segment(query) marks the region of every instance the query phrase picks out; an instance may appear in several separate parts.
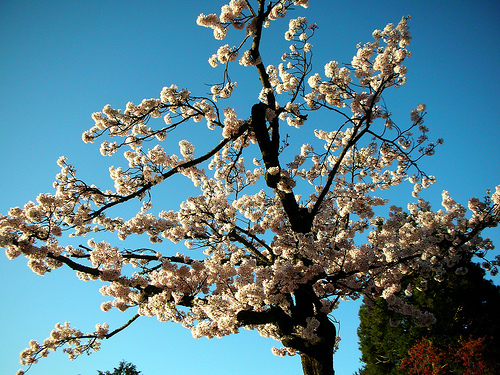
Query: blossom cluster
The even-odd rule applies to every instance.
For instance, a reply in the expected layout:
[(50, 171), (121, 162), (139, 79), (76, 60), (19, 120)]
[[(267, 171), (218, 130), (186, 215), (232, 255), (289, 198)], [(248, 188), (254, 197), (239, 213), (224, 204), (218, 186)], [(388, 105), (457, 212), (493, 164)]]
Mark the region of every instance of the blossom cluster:
[[(54, 330), (52, 330), (49, 337), (44, 340), (42, 344), (34, 340), (30, 340), (29, 347), (23, 350), (20, 355), (20, 361), (22, 365), (29, 365), (36, 364), (39, 358), (43, 358), (47, 356), (50, 351), (55, 351), (63, 345), (68, 345), (62, 350), (72, 360), (84, 353), (99, 351), (100, 343), (99, 339), (103, 339), (108, 334), (109, 326), (107, 323), (96, 325), (96, 332), (84, 334), (80, 330), (71, 327), (69, 322), (65, 322), (64, 325), (57, 323)], [(87, 343), (81, 341), (89, 339)]]
[[(200, 14), (196, 21), (199, 26), (207, 27), (213, 29), (214, 39), (221, 40), (226, 37), (228, 30), (228, 26), (231, 25), (237, 30), (241, 30), (246, 27), (246, 35), (253, 35), (255, 31), (257, 17), (255, 16), (255, 12), (251, 10), (252, 16), (246, 16), (243, 12), (249, 8), (249, 3), (244, 0), (232, 0), (227, 4), (222, 6), (219, 16), (214, 13), (208, 15)], [(286, 14), (288, 8), (293, 5), (298, 5), (307, 8), (309, 4), (309, 0), (279, 0), (273, 4), (266, 18), (267, 23), (278, 18), (283, 18)]]
[[(144, 141), (155, 139), (162, 141), (166, 139), (167, 133), (183, 122), (190, 119), (195, 122), (199, 122), (204, 119), (207, 121), (207, 127), (212, 129), (216, 126), (222, 126), (218, 121), (218, 116), (214, 106), (208, 99), (202, 98), (194, 101), (190, 92), (185, 89), (179, 90), (177, 86), (173, 84), (162, 88), (159, 98), (144, 99), (138, 106), (131, 102), (127, 103), (125, 111), (113, 108), (109, 105), (105, 106), (101, 112), (91, 114), (95, 124), (90, 130), (84, 132), (82, 136), (83, 141), (87, 143), (93, 143), (95, 139), (106, 133), (112, 138), (123, 138), (122, 142), (104, 140), (101, 144), (100, 153), (105, 156), (110, 156), (117, 152), (122, 146), (127, 145), (133, 150), (140, 149)], [(228, 84), (222, 88), (213, 87), (214, 100), (218, 97), (229, 97), (236, 84)], [(155, 129), (147, 125), (150, 119), (163, 117), (166, 126)]]
[(220, 40), (224, 39), (227, 33), (227, 28), (230, 23), (237, 29), (242, 29), (245, 23), (245, 19), (242, 14), (243, 10), (247, 8), (247, 2), (244, 0), (231, 0), (229, 4), (222, 6), (220, 15), (213, 14), (205, 15), (201, 13), (197, 19), (197, 24), (200, 26), (208, 27), (213, 29), (214, 38)]
[[(320, 74), (316, 73), (308, 78), (308, 83), (312, 90), (305, 97), (308, 106), (312, 109), (319, 109), (321, 102), (333, 107), (344, 108), (350, 100), (353, 114), (366, 114), (367, 108), (373, 108), (373, 104), (379, 100), (381, 92), (387, 87), (404, 85), (406, 81), (406, 67), (402, 65), (405, 59), (412, 55), (407, 49), (411, 39), (408, 26), (408, 17), (404, 17), (396, 26), (389, 24), (382, 30), (376, 30), (373, 34), (375, 41), (358, 46), (358, 50), (351, 63), (352, 70), (346, 67), (339, 68), (339, 63), (333, 60), (325, 65), (324, 71), (325, 77), (329, 80), (322, 80)], [(369, 92), (356, 93), (351, 87), (353, 74), (363, 88), (368, 88)], [(387, 118), (389, 113), (372, 111), (373, 118)]]

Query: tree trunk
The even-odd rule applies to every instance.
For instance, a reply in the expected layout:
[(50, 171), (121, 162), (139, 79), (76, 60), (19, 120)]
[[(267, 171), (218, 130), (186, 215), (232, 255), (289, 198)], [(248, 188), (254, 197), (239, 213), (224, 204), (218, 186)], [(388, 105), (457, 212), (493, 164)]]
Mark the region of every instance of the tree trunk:
[(334, 324), (329, 319), (327, 315), (317, 313), (316, 318), (321, 322), (316, 332), (318, 339), (314, 344), (309, 343), (302, 346), (300, 353), (303, 371), (303, 375), (334, 375), (333, 356), (336, 339), (336, 330)]
[(300, 353), (302, 365), (304, 375), (334, 375), (333, 360), (333, 355), (332, 351), (326, 353), (322, 352), (320, 348), (318, 348), (320, 351), (311, 355), (306, 353)]

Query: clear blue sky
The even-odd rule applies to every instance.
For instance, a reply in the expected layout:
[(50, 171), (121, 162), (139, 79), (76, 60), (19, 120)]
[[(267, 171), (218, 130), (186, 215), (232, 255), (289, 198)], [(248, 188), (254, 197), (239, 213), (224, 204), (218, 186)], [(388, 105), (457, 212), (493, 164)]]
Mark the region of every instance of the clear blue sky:
[[(219, 82), (222, 70), (209, 67), (207, 59), (221, 44), (212, 38), (211, 31), (195, 25), (199, 13), (218, 13), (223, 1), (205, 0), (173, 1), (17, 1), (2, 1), (0, 8), (0, 155), (2, 162), (2, 176), (0, 184), (0, 213), (33, 199), (41, 192), (52, 192), (51, 184), (58, 170), (56, 159), (65, 154), (89, 183), (106, 181), (108, 160), (98, 155), (98, 148), (81, 143), (81, 133), (93, 125), (90, 115), (108, 104), (122, 109), (128, 101), (138, 102), (144, 98), (157, 97), (162, 87), (174, 83), (200, 95), (207, 91), (206, 83)], [(358, 42), (370, 42), (372, 31), (409, 14), (413, 40), (410, 49), (414, 54), (408, 62), (408, 84), (386, 98), (391, 111), (403, 121), (409, 119), (409, 111), (421, 102), (428, 105), (427, 125), (431, 128), (431, 138), (444, 137), (445, 143), (433, 158), (424, 161), (425, 171), (438, 177), (438, 182), (422, 195), (437, 208), (443, 188), (463, 204), (471, 196), (484, 196), (486, 189), (499, 185), (500, 131), (498, 90), (500, 86), (499, 65), (500, 5), (498, 1), (442, 0), (401, 1), (395, 0), (323, 1), (311, 0), (310, 10), (297, 12), (320, 25), (314, 43), (316, 71), (322, 72), (324, 64), (331, 59), (349, 63)], [(86, 375), (113, 368), (122, 359), (135, 363), (144, 374), (273, 374), (277, 373), (301, 374), (299, 357), (282, 359), (272, 356), (270, 347), (278, 344), (251, 331), (219, 340), (193, 339), (189, 331), (174, 324), (159, 323), (153, 319), (143, 318), (121, 334), (103, 343), (100, 352), (70, 362), (62, 352), (52, 354), (29, 371), (34, 375), (63, 374)], [(95, 323), (107, 321), (113, 328), (127, 320), (130, 314), (101, 313), (98, 284), (79, 282), (72, 272), (58, 271), (43, 277), (33, 274), (25, 265), (24, 259), (9, 261), (2, 255), (0, 259), (0, 301), (0, 374), (14, 374), (19, 368), (18, 355), (31, 339), (44, 340), (56, 322), (69, 321), (83, 331), (93, 331)], [(359, 368), (357, 344), (357, 304), (349, 303), (334, 315), (341, 323), (341, 349), (334, 358), (337, 375), (349, 375)], [(275, 23), (269, 32), (281, 39), (265, 39), (265, 64), (278, 64), (284, 43), (281, 38), (288, 22)], [(242, 117), (251, 110), (247, 104), (255, 102), (258, 92), (243, 93), (241, 89), (231, 103)], [(233, 79), (252, 90), (253, 71), (235, 69)], [(411, 199), (408, 190), (400, 189), (394, 201), (401, 205)], [(497, 230), (487, 233), (498, 242), (500, 236)]]

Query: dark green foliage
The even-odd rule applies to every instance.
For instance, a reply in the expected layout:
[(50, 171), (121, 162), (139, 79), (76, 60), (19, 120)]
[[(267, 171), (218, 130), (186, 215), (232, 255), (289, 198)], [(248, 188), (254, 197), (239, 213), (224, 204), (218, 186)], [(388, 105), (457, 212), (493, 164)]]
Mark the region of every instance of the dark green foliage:
[(136, 366), (123, 360), (119, 364), (118, 368), (114, 368), (113, 372), (108, 371), (104, 372), (98, 371), (98, 375), (138, 375), (142, 372), (136, 370)]
[[(359, 312), (360, 322), (358, 333), (364, 366), (360, 371), (360, 375), (387, 375), (406, 374), (407, 372), (397, 368), (410, 349), (424, 338), (431, 340), (439, 349), (450, 350), (460, 339), (477, 338), (484, 338), (487, 345), (487, 355), (492, 362), (497, 362), (496, 358), (500, 358), (500, 321), (498, 317), (500, 306), (500, 288), (484, 278), (485, 273), (480, 266), (466, 259), (447, 274), (442, 282), (428, 280), (428, 288), (424, 291), (414, 290), (413, 294), (403, 299), (421, 310), (433, 312), (437, 322), (429, 327), (418, 327), (412, 319), (389, 310), (386, 302), (382, 298), (378, 299), (372, 307), (362, 305)], [(466, 267), (469, 271), (464, 275), (458, 275), (453, 271), (460, 267)], [(416, 285), (419, 281), (410, 275), (403, 285), (410, 283)], [(402, 322), (396, 327), (391, 326), (391, 320)]]

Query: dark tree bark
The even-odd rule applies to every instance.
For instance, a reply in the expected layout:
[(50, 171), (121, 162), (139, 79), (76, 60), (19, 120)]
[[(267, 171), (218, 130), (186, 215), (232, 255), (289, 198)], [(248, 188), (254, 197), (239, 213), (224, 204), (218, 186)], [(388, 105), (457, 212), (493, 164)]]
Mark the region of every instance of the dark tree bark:
[[(241, 311), (237, 318), (242, 322), (254, 324), (276, 323), (286, 338), (282, 341), (284, 345), (299, 351), (301, 358), (304, 375), (334, 375), (333, 362), (333, 354), (336, 337), (336, 329), (326, 314), (316, 312), (321, 308), (311, 285), (303, 284), (293, 293), (295, 297), (295, 302), (291, 318), (279, 308), (273, 308), (267, 311), (258, 313), (247, 311)], [(278, 124), (271, 124), (267, 128), (265, 113), (269, 106), (261, 102), (252, 107), (252, 116), (250, 122), (250, 128), (254, 131), (267, 170), (273, 167), (281, 168), (279, 158), (279, 139)], [(301, 208), (297, 202), (293, 193), (286, 193), (277, 189), (277, 185), (280, 180), (280, 174), (272, 175), (267, 172), (265, 178), (268, 186), (274, 190), (281, 200), (292, 230), (298, 233), (307, 233), (311, 232), (313, 217), (306, 208)], [(309, 317), (313, 317), (321, 321), (316, 333), (319, 339), (313, 344), (293, 335), (293, 327), (300, 325), (305, 326)], [(302, 259), (306, 264), (308, 259)]]
[(333, 362), (333, 358), (332, 354), (322, 357), (316, 355), (314, 356), (310, 356), (305, 353), (301, 353), (302, 368), (304, 375), (334, 375)]
[[(336, 342), (336, 329), (334, 324), (330, 320), (327, 314), (315, 311), (314, 306), (314, 300), (310, 292), (310, 286), (303, 284), (295, 291), (295, 304), (292, 308), (291, 315), (287, 314), (279, 306), (274, 306), (265, 311), (258, 312), (250, 310), (246, 310), (240, 311), (237, 315), (239, 322), (243, 325), (249, 325), (273, 323), (277, 325), (283, 337), (282, 342), (284, 346), (297, 350), (301, 358), (302, 366), (304, 375), (334, 375), (333, 359), (333, 355)], [(298, 336), (295, 331), (296, 326), (307, 326), (307, 318), (312, 317), (319, 321), (319, 325), (315, 331), (317, 338), (313, 343), (307, 340)]]
[(320, 325), (316, 332), (319, 338), (315, 344), (305, 343), (300, 353), (303, 371), (304, 375), (334, 375), (333, 356), (336, 338), (336, 330), (334, 324), (329, 319), (327, 315), (321, 314), (314, 317), (320, 321)]

